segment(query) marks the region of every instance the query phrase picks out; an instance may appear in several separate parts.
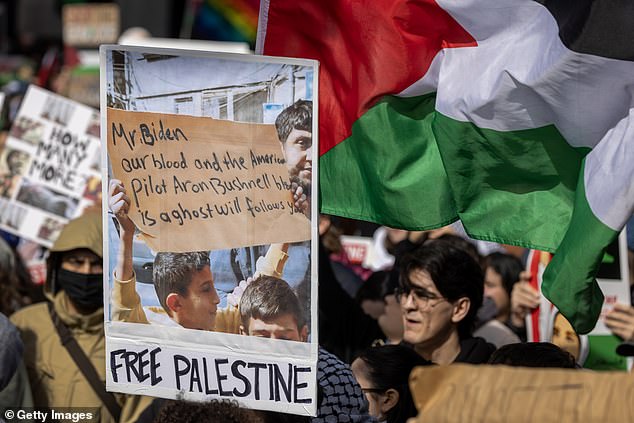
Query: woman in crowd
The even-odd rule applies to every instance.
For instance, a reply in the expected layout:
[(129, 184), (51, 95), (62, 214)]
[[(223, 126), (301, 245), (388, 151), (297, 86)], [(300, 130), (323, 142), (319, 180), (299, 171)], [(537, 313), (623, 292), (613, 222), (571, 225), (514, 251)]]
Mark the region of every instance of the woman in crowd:
[(395, 291), (397, 286), (394, 282), (394, 280), (387, 271), (379, 271), (372, 274), (357, 292), (356, 301), (366, 314), (377, 320), (380, 328), (384, 335), (382, 339), (376, 340), (383, 344), (397, 344), (402, 341), (403, 333), (403, 322), (402, 313), (399, 302), (396, 300)]
[(368, 400), (370, 415), (377, 418), (378, 422), (393, 423), (405, 423), (409, 417), (416, 416), (417, 412), (408, 385), (409, 375), (414, 367), (431, 364), (412, 349), (402, 345), (384, 345), (364, 350), (352, 364), (352, 370)]
[(497, 308), (497, 314), (494, 319), (506, 324), (510, 317), (510, 299), (513, 286), (519, 279), (519, 275), (523, 268), (522, 264), (519, 259), (511, 255), (497, 252), (489, 255), (485, 258), (485, 281), (484, 296), (492, 298)]

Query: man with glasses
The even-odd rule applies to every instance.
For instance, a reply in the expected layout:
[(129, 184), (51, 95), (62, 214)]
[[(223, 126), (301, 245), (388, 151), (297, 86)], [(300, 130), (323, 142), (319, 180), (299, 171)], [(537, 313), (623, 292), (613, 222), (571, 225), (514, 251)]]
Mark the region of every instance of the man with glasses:
[(417, 352), (424, 358), (438, 364), (449, 364), (453, 362), (485, 363), (496, 347), (480, 338), (472, 338), (472, 332), (477, 310), (481, 306), (483, 298), (483, 273), (477, 262), (466, 252), (442, 240), (428, 242), (402, 259), (399, 285), (396, 294), (403, 313), (404, 333), (404, 341), (412, 345)]

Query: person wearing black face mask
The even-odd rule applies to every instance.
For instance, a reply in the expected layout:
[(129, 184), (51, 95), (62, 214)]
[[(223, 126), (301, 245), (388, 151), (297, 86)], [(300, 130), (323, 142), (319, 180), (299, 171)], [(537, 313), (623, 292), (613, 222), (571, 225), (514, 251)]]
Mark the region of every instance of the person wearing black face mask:
[(90, 407), (99, 409), (98, 422), (136, 421), (136, 418), (151, 401), (148, 397), (114, 394), (105, 391), (105, 347), (103, 306), (102, 217), (99, 212), (87, 212), (81, 217), (70, 222), (65, 227), (51, 249), (47, 264), (47, 275), (45, 293), (49, 301), (24, 308), (12, 315), (10, 320), (21, 330), (24, 343), (24, 358), (32, 388), (34, 405), (38, 407)]
[(61, 253), (60, 264), (56, 270), (55, 280), (58, 285), (68, 296), (72, 304), (81, 314), (90, 314), (103, 306), (103, 287), (102, 258), (91, 250), (87, 248), (80, 248)]

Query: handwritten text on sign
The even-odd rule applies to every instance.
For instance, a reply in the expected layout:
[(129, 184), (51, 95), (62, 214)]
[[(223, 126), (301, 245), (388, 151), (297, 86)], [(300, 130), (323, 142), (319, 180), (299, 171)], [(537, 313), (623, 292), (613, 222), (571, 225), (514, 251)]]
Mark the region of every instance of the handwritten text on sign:
[(230, 248), (279, 242), (295, 242), (310, 239), (310, 222), (302, 213), (294, 210), (288, 174), (281, 147), (273, 125), (241, 123), (197, 117), (108, 109), (108, 151), (114, 177), (122, 181), (131, 199), (130, 217), (145, 235), (144, 239), (153, 250), (178, 252)]

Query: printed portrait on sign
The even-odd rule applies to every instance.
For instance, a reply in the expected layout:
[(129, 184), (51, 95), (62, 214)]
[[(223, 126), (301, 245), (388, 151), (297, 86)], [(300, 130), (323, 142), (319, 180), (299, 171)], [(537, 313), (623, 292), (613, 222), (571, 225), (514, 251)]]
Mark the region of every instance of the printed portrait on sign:
[[(108, 87), (102, 101), (102, 122), (107, 142), (108, 171), (106, 191), (109, 271), (107, 324), (122, 342), (170, 335), (170, 347), (193, 351), (202, 346), (212, 345), (231, 362), (236, 354), (267, 356), (279, 361), (278, 353), (292, 348), (291, 362), (271, 362), (270, 375), (277, 369), (303, 361), (309, 366), (297, 375), (314, 378), (317, 342), (316, 323), (316, 286), (311, 235), (315, 231), (316, 204), (312, 202), (315, 158), (316, 127), (312, 62), (130, 48), (125, 50), (113, 48), (101, 52)], [(175, 371), (158, 384), (175, 396), (181, 383), (189, 383), (190, 395), (222, 396), (222, 392), (202, 392), (192, 380), (197, 358), (183, 353), (183, 361), (169, 359), (164, 347), (161, 357), (172, 364), (161, 364), (165, 372)], [(127, 392), (118, 378), (126, 372), (118, 366), (112, 374), (111, 386)], [(256, 409), (264, 407), (259, 393), (244, 394)], [(315, 384), (291, 378), (309, 397)], [(248, 375), (232, 367), (233, 383)], [(283, 402), (303, 404), (303, 398), (279, 398)], [(120, 359), (114, 356), (111, 365), (117, 366)]]
[(27, 90), (4, 145), (0, 147), (0, 197), (8, 200), (5, 212), (0, 219), (0, 229), (14, 234), (48, 248), (52, 246), (66, 222), (101, 200), (97, 191), (91, 197), (82, 195), (87, 189), (86, 185), (89, 180), (94, 190), (98, 189), (101, 178), (100, 169), (89, 168), (89, 161), (95, 155), (100, 155), (99, 138), (87, 133), (87, 126), (99, 116), (96, 110), (31, 84)]

